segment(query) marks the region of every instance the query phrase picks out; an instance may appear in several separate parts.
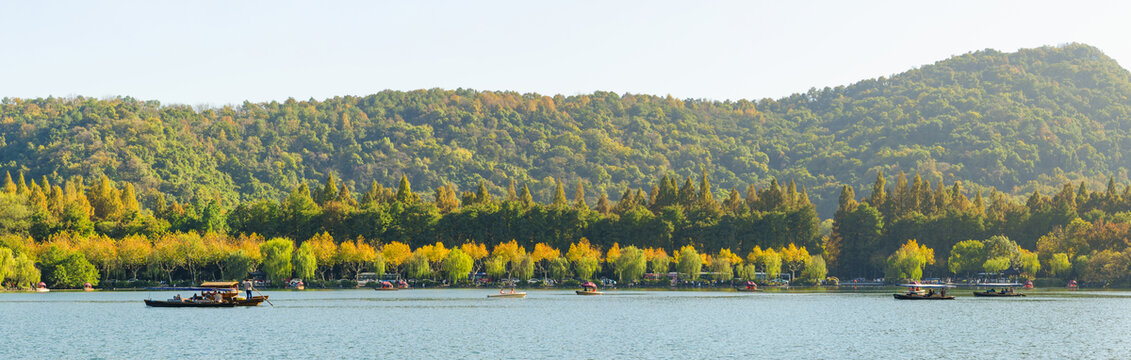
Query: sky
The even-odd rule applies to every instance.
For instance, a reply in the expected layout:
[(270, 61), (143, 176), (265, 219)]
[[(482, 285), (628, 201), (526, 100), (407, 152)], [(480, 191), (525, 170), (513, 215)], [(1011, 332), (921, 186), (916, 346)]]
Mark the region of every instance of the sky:
[(960, 54), (990, 48), (1004, 51), (1077, 42), (1096, 46), (1126, 68), (1131, 62), (1131, 20), (1131, 2), (1053, 1), (307, 1), (8, 1), (0, 4), (0, 97), (130, 96), (137, 99), (206, 106), (277, 100), (372, 94), (387, 89), (464, 88), (572, 95), (604, 91), (666, 95), (683, 98), (724, 100), (778, 98), (817, 87), (846, 85), (860, 80), (891, 75)]

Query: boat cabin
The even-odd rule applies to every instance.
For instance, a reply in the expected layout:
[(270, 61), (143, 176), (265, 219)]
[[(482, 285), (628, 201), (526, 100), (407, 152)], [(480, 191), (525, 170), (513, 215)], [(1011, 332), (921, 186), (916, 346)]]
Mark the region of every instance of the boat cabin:
[(921, 284), (917, 282), (907, 284), (900, 284), (899, 286), (908, 288), (907, 292), (902, 294), (893, 294), (895, 299), (904, 300), (951, 300), (955, 297), (947, 295), (947, 289), (955, 286), (947, 284)]

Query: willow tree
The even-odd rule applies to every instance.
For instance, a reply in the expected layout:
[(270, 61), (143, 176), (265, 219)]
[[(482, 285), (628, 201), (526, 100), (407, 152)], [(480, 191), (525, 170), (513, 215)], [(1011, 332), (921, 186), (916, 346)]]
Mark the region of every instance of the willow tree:
[(614, 270), (621, 282), (634, 282), (640, 278), (645, 273), (647, 264), (644, 251), (634, 246), (628, 246), (620, 250), (620, 254), (613, 262)]
[(310, 279), (314, 277), (317, 267), (317, 261), (312, 244), (304, 242), (295, 253), (292, 260), (294, 271), (294, 276), (301, 279)]
[(282, 238), (274, 238), (269, 240), (261, 245), (261, 251), (263, 255), (263, 260), (262, 267), (267, 276), (268, 280), (280, 285), (282, 281), (291, 276), (293, 270), (292, 257), (294, 250), (294, 244), (290, 239)]
[(701, 257), (694, 247), (686, 245), (677, 253), (676, 268), (681, 277), (687, 281), (693, 281), (698, 280), (702, 266), (703, 261)]
[(455, 248), (448, 252), (446, 257), (443, 261), (443, 269), (447, 279), (451, 284), (456, 284), (460, 281), (468, 278), (469, 273), (472, 269), (474, 261), (471, 256), (459, 249)]

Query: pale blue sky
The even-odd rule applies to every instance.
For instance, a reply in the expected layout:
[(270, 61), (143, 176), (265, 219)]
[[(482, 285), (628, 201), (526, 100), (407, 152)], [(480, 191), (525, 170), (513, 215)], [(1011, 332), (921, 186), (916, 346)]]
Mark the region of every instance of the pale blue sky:
[(848, 1), (806, 2), (768, 1), (640, 1), (477, 2), (473, 1), (316, 1), (302, 2), (200, 1), (170, 2), (13, 1), (0, 3), (0, 97), (90, 96), (97, 97), (120, 95), (172, 103), (221, 105), (231, 103), (371, 94), (385, 89), (466, 88), (574, 95), (600, 90), (714, 99), (777, 98), (814, 87), (834, 86), (898, 72), (974, 50), (992, 48), (1004, 51), (1073, 42), (1095, 45), (1126, 68), (1131, 62), (1131, 2)]

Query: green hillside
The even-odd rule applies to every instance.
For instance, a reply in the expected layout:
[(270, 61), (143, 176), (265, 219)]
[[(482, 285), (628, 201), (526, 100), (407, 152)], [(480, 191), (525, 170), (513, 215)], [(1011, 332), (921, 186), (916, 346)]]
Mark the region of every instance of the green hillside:
[(886, 78), (865, 80), (845, 87), (817, 89), (775, 100), (712, 101), (602, 92), (569, 97), (467, 90), (386, 91), (363, 97), (258, 103), (203, 109), (126, 98), (102, 99), (82, 98), (4, 99), (0, 105), (0, 169), (59, 184), (71, 176), (131, 182), (147, 205), (161, 192), (182, 202), (217, 195), (228, 201), (283, 197), (299, 184), (324, 181), (332, 172), (357, 194), (366, 191), (371, 181), (394, 185), (404, 173), (417, 189), (433, 189), (448, 182), (468, 192), (484, 179), (492, 192), (502, 196), (511, 179), (529, 185), (536, 201), (550, 201), (556, 180), (587, 182), (591, 204), (602, 191), (615, 201), (626, 188), (647, 186), (667, 173), (696, 178), (705, 169), (719, 199), (731, 188), (751, 183), (766, 185), (771, 179), (794, 180), (806, 190), (823, 217), (833, 216), (841, 183), (861, 188), (871, 184), (877, 171), (918, 173), (933, 183), (962, 181), (967, 189), (997, 188), (1014, 196), (1038, 189), (1050, 194), (1067, 181), (1085, 180), (1100, 189), (1111, 174), (1120, 182), (1128, 181), (1129, 160), (1120, 154), (1131, 147), (1131, 74), (1096, 48), (1076, 44), (1003, 53), (989, 50), (965, 54)]

